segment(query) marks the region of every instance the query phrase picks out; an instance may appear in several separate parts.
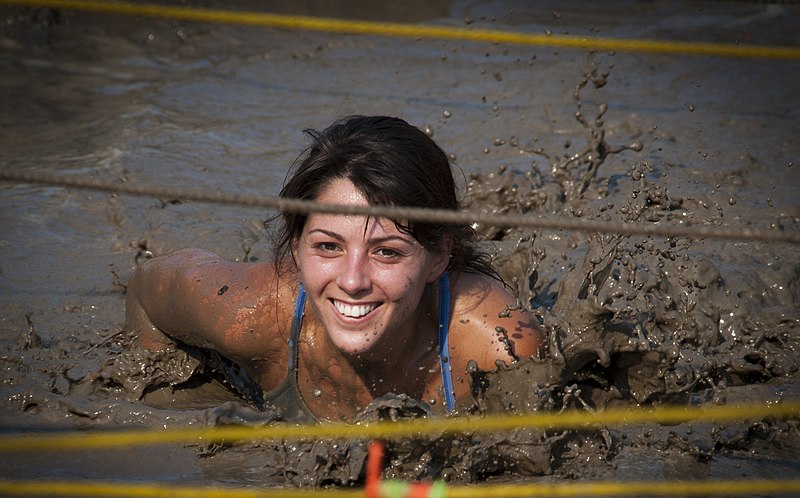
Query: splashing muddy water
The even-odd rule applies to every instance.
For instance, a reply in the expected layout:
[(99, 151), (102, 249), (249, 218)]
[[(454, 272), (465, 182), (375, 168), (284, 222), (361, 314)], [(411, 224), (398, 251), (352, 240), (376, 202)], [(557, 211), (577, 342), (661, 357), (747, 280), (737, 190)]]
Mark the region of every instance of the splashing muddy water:
[[(2, 167), (276, 195), (287, 167), (303, 146), (300, 130), (352, 112), (398, 114), (435, 136), (463, 172), (467, 207), (487, 212), (637, 223), (725, 225), (797, 231), (800, 208), (796, 197), (800, 75), (796, 62), (603, 53), (445, 41), (403, 40), (159, 21), (54, 10), (4, 8), (2, 33)], [(476, 225), (518, 301), (540, 318), (550, 346), (544, 358), (463, 373), (474, 389), (463, 413), (592, 410), (608, 407), (758, 403), (800, 399), (798, 340), (800, 257), (792, 244), (605, 235)], [(3, 432), (134, 427), (146, 428), (273, 423), (282, 419), (276, 410), (259, 410), (228, 386), (223, 375), (188, 353), (150, 353), (133, 348), (121, 330), (126, 280), (138, 261), (185, 246), (201, 245), (234, 260), (269, 258), (270, 243), (257, 210), (180, 202), (176, 199), (144, 200), (49, 187), (0, 185), (0, 330), (2, 375), (0, 413)], [(693, 423), (560, 431), (520, 430), (494, 435), (465, 435), (390, 441), (384, 478), (421, 479), (443, 477), (452, 482), (591, 479), (768, 478), (799, 473), (800, 436), (797, 421), (747, 420), (731, 424)], [(52, 452), (0, 458), (2, 478), (81, 478), (259, 485), (361, 485), (368, 441), (322, 441), (137, 448), (80, 455)], [(713, 2), (636, 5), (629, 15), (586, 11), (585, 4), (562, 2), (549, 8), (516, 2), (453, 3), (439, 23), (541, 32), (797, 44), (796, 6)], [(364, 420), (426, 416), (426, 405), (396, 394), (378, 400), (359, 416)], [(498, 330), (498, 347), (505, 347), (504, 331)]]

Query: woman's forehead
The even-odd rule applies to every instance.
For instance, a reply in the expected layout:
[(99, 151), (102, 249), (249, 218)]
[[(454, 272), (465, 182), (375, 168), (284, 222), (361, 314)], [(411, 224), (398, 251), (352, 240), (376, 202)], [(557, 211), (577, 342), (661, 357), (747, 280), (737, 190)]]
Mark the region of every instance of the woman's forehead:
[(348, 179), (344, 178), (336, 178), (329, 181), (321, 190), (315, 201), (322, 203), (363, 206), (369, 205), (369, 201), (365, 195)]

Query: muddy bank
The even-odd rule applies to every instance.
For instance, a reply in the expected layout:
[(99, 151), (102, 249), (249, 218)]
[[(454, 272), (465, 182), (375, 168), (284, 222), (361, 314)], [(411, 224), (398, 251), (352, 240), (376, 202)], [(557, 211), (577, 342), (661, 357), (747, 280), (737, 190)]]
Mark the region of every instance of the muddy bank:
[[(445, 41), (403, 40), (167, 22), (43, 9), (5, 24), (2, 41), (2, 167), (274, 195), (302, 143), (301, 130), (352, 112), (397, 114), (431, 131), (464, 173), (465, 200), (471, 209), (561, 217), (666, 224), (688, 223), (798, 230), (796, 129), (800, 114), (796, 62), (600, 53)], [(798, 399), (798, 319), (800, 260), (796, 247), (784, 244), (602, 235), (476, 226), (496, 255), (496, 265), (524, 305), (540, 318), (549, 340), (548, 357), (468, 375), (475, 395), (463, 411), (591, 410), (639, 405), (773, 402)], [(224, 379), (187, 355), (154, 355), (130, 348), (130, 338), (118, 333), (123, 319), (125, 282), (139, 260), (195, 244), (239, 260), (269, 257), (269, 241), (258, 210), (184, 203), (176, 199), (135, 199), (54, 188), (0, 185), (0, 330), (2, 375), (0, 413), (3, 431), (269, 423), (281, 419), (280, 413), (257, 410), (227, 386)], [(387, 447), (393, 464), (383, 475), (408, 479), (443, 476), (451, 481), (772, 477), (797, 474), (800, 440), (796, 421), (752, 421), (721, 425), (639, 426), (596, 431), (517, 431), (511, 434), (396, 441)], [(69, 454), (15, 455), (0, 462), (2, 477), (90, 478), (254, 485), (348, 485), (362, 482), (366, 441), (320, 441), (214, 447), (141, 448), (77, 458)], [(634, 18), (613, 10), (591, 15), (569, 3), (541, 11), (514, 1), (452, 6), (441, 23), (614, 36), (705, 37), (726, 41), (797, 43), (796, 6), (687, 2), (637, 4)], [(426, 407), (405, 398), (388, 398), (371, 407), (362, 417), (421, 416)]]

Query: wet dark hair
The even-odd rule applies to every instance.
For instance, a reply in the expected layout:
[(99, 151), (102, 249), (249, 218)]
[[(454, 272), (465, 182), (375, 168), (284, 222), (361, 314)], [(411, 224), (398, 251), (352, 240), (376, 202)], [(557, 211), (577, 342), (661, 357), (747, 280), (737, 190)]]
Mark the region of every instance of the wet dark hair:
[[(382, 116), (350, 116), (337, 121), (321, 132), (311, 129), (303, 130), (311, 139), (311, 144), (297, 159), (290, 170), (280, 196), (287, 198), (315, 200), (328, 183), (336, 179), (348, 179), (374, 205), (457, 210), (461, 208), (449, 160), (443, 150), (425, 133), (400, 118)], [(424, 247), (433, 251), (440, 251), (442, 242), (448, 237), (452, 240), (452, 250), (448, 270), (477, 272), (499, 279), (497, 272), (492, 268), (488, 254), (478, 248), (475, 232), (470, 226), (413, 222), (405, 225), (394, 219), (398, 229), (412, 236)], [(275, 247), (276, 261), (282, 261), (290, 255), (293, 241), (300, 237), (308, 215), (284, 212), (279, 217), (282, 222), (276, 234)]]

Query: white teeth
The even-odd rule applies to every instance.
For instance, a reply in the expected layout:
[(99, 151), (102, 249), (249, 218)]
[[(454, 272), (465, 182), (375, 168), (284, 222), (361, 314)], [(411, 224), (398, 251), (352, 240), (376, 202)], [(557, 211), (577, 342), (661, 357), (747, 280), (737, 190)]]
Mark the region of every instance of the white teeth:
[(334, 304), (338, 312), (348, 317), (358, 318), (363, 316), (369, 313), (376, 308), (376, 304), (358, 305), (351, 305), (339, 302), (340, 301), (334, 301)]

